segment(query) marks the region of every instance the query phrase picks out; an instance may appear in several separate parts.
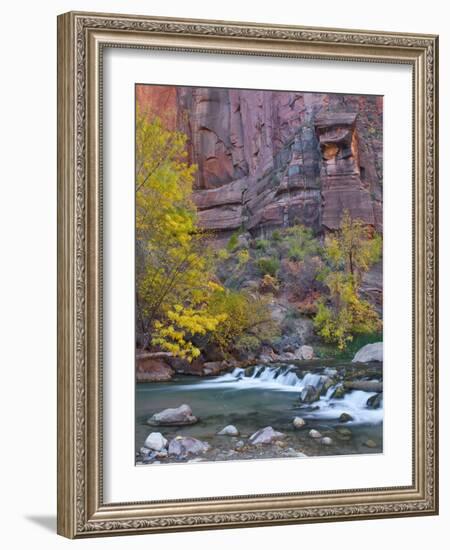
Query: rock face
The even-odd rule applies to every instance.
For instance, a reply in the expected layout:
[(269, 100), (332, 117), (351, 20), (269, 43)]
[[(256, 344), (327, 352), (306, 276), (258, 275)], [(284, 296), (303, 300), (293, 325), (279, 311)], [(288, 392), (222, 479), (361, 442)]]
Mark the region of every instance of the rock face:
[(238, 228), (244, 228), (254, 235), (264, 234), (274, 228), (300, 223), (317, 230), (338, 228), (343, 210), (348, 209), (352, 217), (358, 217), (380, 230), (382, 222), (382, 97), (371, 96), (251, 90), (157, 86), (137, 86), (137, 99), (142, 108), (152, 110), (165, 119), (169, 127), (175, 127), (187, 134), (189, 161), (197, 165), (194, 200), (199, 210), (199, 220), (204, 227), (225, 237)]
[(321, 153), (321, 165), (320, 178), (323, 201), (322, 224), (328, 229), (334, 230), (339, 228), (343, 211), (348, 210), (352, 217), (360, 219), (368, 225), (375, 226), (375, 215), (368, 187), (363, 185), (361, 174), (366, 169), (359, 163), (359, 151), (356, 124), (357, 113), (326, 113), (315, 118), (315, 126), (319, 141)]
[(371, 362), (383, 362), (383, 342), (376, 342), (378, 343), (368, 344), (361, 348), (355, 355), (352, 362), (358, 362), (362, 363)]
[(184, 404), (176, 408), (169, 408), (155, 414), (147, 420), (147, 424), (158, 426), (177, 426), (194, 424), (199, 420), (192, 413), (191, 409), (188, 405)]

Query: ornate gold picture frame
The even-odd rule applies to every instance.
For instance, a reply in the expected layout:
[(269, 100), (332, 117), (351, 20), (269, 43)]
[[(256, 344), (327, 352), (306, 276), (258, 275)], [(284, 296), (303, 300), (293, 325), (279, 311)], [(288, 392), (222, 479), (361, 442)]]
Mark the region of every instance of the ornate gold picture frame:
[[(438, 514), (438, 276), (438, 190), (437, 186), (438, 50), (438, 36), (246, 23), (71, 12), (58, 16), (58, 533), (69, 538), (174, 531), (425, 515)], [(154, 500), (150, 490), (146, 501), (105, 502), (103, 462), (103, 201), (103, 55), (106, 48), (141, 49), (147, 51), (195, 52), (201, 55), (230, 54), (279, 58), (401, 64), (412, 67), (412, 118), (413, 138), (411, 195), (405, 199), (412, 202), (413, 295), (412, 360), (412, 484), (404, 486), (275, 493), (262, 490), (260, 494)]]

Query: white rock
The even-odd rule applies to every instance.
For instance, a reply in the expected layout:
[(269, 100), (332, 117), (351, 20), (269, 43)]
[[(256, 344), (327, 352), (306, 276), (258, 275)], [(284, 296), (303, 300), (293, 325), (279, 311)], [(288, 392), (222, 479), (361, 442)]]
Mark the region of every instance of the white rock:
[(329, 377), (333, 377), (337, 375), (338, 373), (337, 369), (332, 368), (328, 367), (324, 369), (323, 373)]
[(164, 438), (162, 434), (158, 432), (151, 432), (145, 441), (144, 446), (149, 449), (156, 451), (160, 451), (166, 448), (168, 441)]
[(249, 444), (255, 445), (266, 444), (270, 444), (281, 438), (285, 437), (285, 434), (276, 431), (270, 426), (264, 428), (259, 430), (249, 437)]
[(301, 349), (302, 356), (304, 360), (312, 360), (314, 356), (314, 351), (312, 347), (307, 345), (303, 345), (300, 349)]
[(297, 429), (301, 429), (306, 425), (306, 421), (303, 418), (299, 417), (295, 417), (293, 421), (293, 426)]
[(307, 345), (302, 345), (296, 352), (296, 357), (301, 360), (312, 360), (314, 356), (314, 351), (312, 347)]
[(145, 447), (141, 447), (140, 451), (140, 455), (144, 458), (146, 458), (153, 454), (153, 451), (150, 449)]
[(383, 362), (383, 342), (376, 342), (378, 343), (368, 344), (362, 347), (355, 355), (352, 361), (353, 362), (367, 363), (368, 362)]
[(235, 436), (239, 436), (240, 434), (238, 429), (233, 425), (226, 425), (220, 432), (219, 431), (217, 435)]
[(208, 443), (204, 442), (192, 437), (177, 436), (177, 437), (171, 440), (169, 444), (168, 451), (170, 456), (176, 456), (180, 458), (184, 458), (190, 455), (197, 455), (202, 454), (209, 450), (210, 447)]
[(184, 404), (176, 408), (172, 408), (166, 409), (160, 412), (155, 414), (147, 420), (147, 424), (154, 425), (187, 425), (196, 423), (198, 420), (193, 414), (191, 409), (188, 405)]
[(314, 439), (318, 439), (322, 437), (322, 434), (318, 431), (314, 429), (311, 429), (309, 432), (309, 436)]
[(320, 441), (322, 445), (323, 445), (327, 446), (332, 445), (333, 441), (330, 437), (322, 437), (321, 441)]

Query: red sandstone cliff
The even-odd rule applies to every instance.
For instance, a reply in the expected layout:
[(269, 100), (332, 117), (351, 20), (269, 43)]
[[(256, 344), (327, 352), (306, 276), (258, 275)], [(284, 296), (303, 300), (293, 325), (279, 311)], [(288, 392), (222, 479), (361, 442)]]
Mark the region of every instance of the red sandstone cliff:
[(198, 165), (194, 196), (202, 226), (226, 236), (240, 226), (255, 234), (294, 223), (302, 223), (319, 231), (323, 228), (334, 229), (338, 227), (343, 210), (348, 209), (352, 217), (361, 219), (380, 230), (382, 223), (382, 97), (312, 93), (141, 85), (136, 87), (137, 103), (165, 119), (169, 127), (176, 127), (187, 134), (190, 161)]

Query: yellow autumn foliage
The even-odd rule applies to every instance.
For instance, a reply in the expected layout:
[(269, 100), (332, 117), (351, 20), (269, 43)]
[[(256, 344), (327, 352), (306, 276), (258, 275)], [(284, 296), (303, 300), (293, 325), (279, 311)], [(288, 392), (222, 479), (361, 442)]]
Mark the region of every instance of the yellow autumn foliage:
[(214, 331), (225, 316), (219, 313), (212, 315), (207, 308), (211, 296), (222, 288), (214, 280), (212, 260), (213, 256), (206, 245), (204, 237), (197, 224), (197, 213), (191, 197), (196, 166), (187, 163), (186, 136), (182, 132), (167, 130), (159, 118), (141, 110), (138, 105), (136, 113), (136, 297), (138, 329), (144, 338), (144, 346), (151, 344), (176, 355), (191, 360), (201, 353), (190, 340), (196, 335), (202, 335)]
[(381, 330), (382, 323), (372, 304), (362, 298), (359, 293), (362, 277), (381, 256), (382, 246), (381, 237), (377, 234), (373, 235), (369, 228), (360, 220), (352, 219), (346, 210), (341, 222), (339, 231), (325, 237), (324, 254), (327, 265), (322, 274), (321, 279), (329, 291), (329, 295), (320, 299), (317, 304), (317, 310), (314, 320), (314, 325), (319, 335), (327, 342), (336, 343), (340, 350), (344, 350), (355, 334), (361, 334), (375, 332)]

